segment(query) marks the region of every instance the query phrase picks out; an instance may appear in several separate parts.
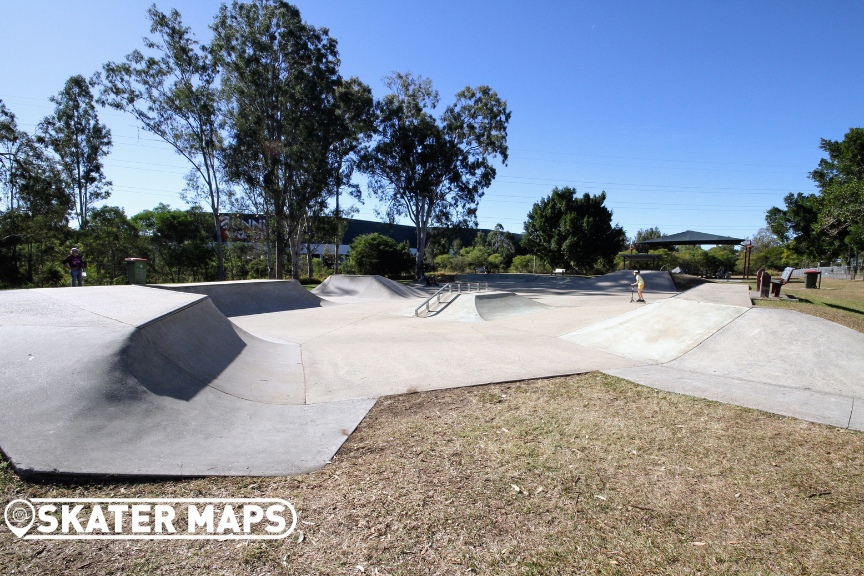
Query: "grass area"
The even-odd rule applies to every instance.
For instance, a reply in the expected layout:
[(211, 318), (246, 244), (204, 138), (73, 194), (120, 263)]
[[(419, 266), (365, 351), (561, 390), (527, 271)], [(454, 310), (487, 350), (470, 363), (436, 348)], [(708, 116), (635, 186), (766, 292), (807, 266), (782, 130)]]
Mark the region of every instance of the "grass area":
[(497, 575), (560, 574), (859, 574), (864, 557), (864, 434), (655, 390), (597, 373), (582, 376), (420, 393), (381, 399), (329, 465), (314, 474), (287, 478), (216, 478), (153, 483), (31, 484), (20, 481), (7, 465), (0, 465), (0, 492), (6, 502), (19, 497), (279, 497), (293, 502), (300, 516), (297, 530), (289, 539), (272, 542), (20, 541), (5, 530), (0, 533), (0, 574), (327, 574), (493, 574)]
[[(781, 295), (793, 296), (797, 301), (786, 299), (762, 299), (758, 297), (755, 277), (743, 281), (750, 286), (752, 299), (754, 306), (784, 308), (823, 318), (864, 333), (864, 281), (858, 281), (823, 279), (819, 289), (806, 289), (804, 279), (795, 279), (781, 288)], [(677, 290), (684, 291), (708, 282), (726, 283), (724, 280), (712, 280), (681, 274), (671, 274), (672, 278)]]
[(756, 296), (755, 279), (751, 283), (754, 305), (785, 308), (820, 317), (848, 327), (860, 332), (864, 332), (864, 282), (858, 281), (823, 279), (819, 289), (806, 289), (803, 280), (796, 279), (781, 288), (781, 295), (788, 295), (798, 298), (798, 302), (782, 299), (761, 299)]

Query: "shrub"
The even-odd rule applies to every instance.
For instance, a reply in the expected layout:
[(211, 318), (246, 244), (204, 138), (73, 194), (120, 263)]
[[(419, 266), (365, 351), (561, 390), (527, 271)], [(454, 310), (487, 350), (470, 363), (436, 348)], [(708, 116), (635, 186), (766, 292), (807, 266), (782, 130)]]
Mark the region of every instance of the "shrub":
[(440, 272), (449, 271), (453, 271), (453, 258), (448, 254), (443, 254), (435, 257), (434, 262), (435, 270)]
[(391, 238), (378, 233), (373, 233), (359, 236), (352, 242), (346, 263), (346, 268), (355, 274), (372, 274), (390, 277), (398, 277), (411, 273), (415, 263), (415, 258), (411, 253), (407, 242), (400, 244)]

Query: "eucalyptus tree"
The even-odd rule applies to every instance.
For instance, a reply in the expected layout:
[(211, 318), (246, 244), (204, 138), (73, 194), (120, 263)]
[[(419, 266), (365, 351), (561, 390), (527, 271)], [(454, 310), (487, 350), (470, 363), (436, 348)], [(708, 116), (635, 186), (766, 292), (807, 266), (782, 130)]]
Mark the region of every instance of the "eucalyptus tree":
[(18, 129), (17, 121), (14, 114), (0, 100), (0, 193), (0, 209), (13, 210), (20, 206), (18, 191), (23, 159), (34, 144), (28, 134)]
[(104, 76), (99, 103), (132, 114), (145, 130), (157, 136), (168, 144), (191, 164), (186, 191), (193, 203), (204, 202), (209, 206), (216, 242), (219, 280), (225, 279), (222, 237), (219, 217), (225, 191), (221, 178), (220, 153), (225, 142), (221, 131), (224, 108), (218, 88), (219, 70), (208, 46), (199, 44), (190, 28), (183, 25), (180, 13), (174, 9), (168, 14), (159, 11), (154, 5), (147, 12), (154, 38), (143, 38), (143, 44), (149, 55), (136, 50), (127, 55), (122, 63), (109, 62), (103, 66)]
[(57, 156), (67, 190), (73, 198), (75, 215), (81, 229), (86, 228), (88, 217), (94, 203), (109, 197), (111, 182), (105, 179), (102, 160), (109, 152), (112, 144), (110, 129), (99, 121), (90, 84), (82, 75), (69, 77), (60, 93), (49, 100), (56, 105), (54, 113), (39, 124), (39, 141), (50, 147)]
[(269, 220), (276, 247), (276, 278), (283, 278), (283, 262), (286, 248), (290, 248), (293, 278), (300, 278), (299, 257), (303, 218), (331, 185), (332, 147), (344, 137), (341, 130), (337, 92), (344, 82), (338, 71), (339, 61), (336, 43), (326, 29), (314, 27), (304, 22), (297, 8), (282, 0), (259, 0), (243, 3), (235, 1), (229, 6), (223, 5), (214, 23), (214, 49), (223, 68), (223, 88), (229, 101), (228, 116), (231, 136), (226, 155), (229, 176), (249, 189), (260, 189), (272, 211)]
[(456, 101), (438, 118), (432, 114), (439, 102), (439, 94), (429, 79), (407, 73), (395, 73), (385, 78), (385, 85), (392, 91), (376, 105), (376, 139), (363, 154), (362, 169), (368, 176), (369, 189), (385, 206), (384, 215), (390, 222), (405, 215), (415, 226), (417, 247), (415, 273), (418, 278), (423, 275), (423, 262), (429, 227), (476, 224), (476, 212), (480, 200), (496, 175), (492, 160), (498, 156), (506, 166), (508, 156), (507, 127), (511, 114), (505, 102), (489, 86), (467, 87), (456, 94)]
[(338, 249), (347, 227), (345, 217), (356, 213), (357, 209), (353, 207), (346, 209), (340, 206), (340, 198), (342, 190), (347, 190), (350, 196), (362, 203), (362, 193), (359, 186), (351, 180), (357, 165), (361, 148), (374, 131), (374, 102), (370, 87), (353, 76), (339, 85), (336, 93), (337, 113), (336, 134), (328, 156), (330, 172), (327, 196), (335, 199), (335, 206), (332, 213), (332, 225), (330, 229), (335, 247), (334, 274), (339, 272), (339, 260)]

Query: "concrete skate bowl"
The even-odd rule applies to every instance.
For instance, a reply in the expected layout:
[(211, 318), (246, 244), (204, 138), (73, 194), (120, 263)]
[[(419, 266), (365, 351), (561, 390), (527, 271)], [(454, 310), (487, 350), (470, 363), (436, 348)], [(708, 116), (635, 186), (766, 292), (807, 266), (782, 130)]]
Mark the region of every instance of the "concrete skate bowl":
[[(633, 271), (614, 271), (598, 277), (581, 277), (539, 274), (458, 274), (456, 280), (460, 282), (488, 282), (490, 289), (530, 294), (557, 295), (565, 295), (577, 293), (605, 295), (611, 293), (629, 292), (634, 281)], [(677, 292), (670, 274), (664, 271), (645, 271), (641, 273), (646, 284), (645, 291), (659, 293), (673, 293)]]
[[(110, 475), (140, 477), (231, 475), (289, 475), (322, 468), (375, 402), (369, 400), (307, 405), (299, 345), (260, 339), (234, 327), (206, 297), (133, 286), (118, 286), (71, 290), (55, 289), (0, 292), (0, 334), (7, 362), (0, 376), (0, 447), (16, 471), (23, 477), (92, 476)], [(19, 311), (7, 314), (11, 304)]]
[(295, 280), (249, 280), (241, 281), (202, 283), (150, 285), (157, 288), (208, 296), (219, 311), (226, 316), (242, 316), (319, 307), (326, 304), (319, 297), (312, 293)]
[(527, 298), (510, 292), (488, 292), (478, 293), (458, 294), (425, 317), (443, 320), (466, 322), (473, 322), (492, 321), (506, 319), (544, 311), (550, 309), (550, 307)]
[(378, 275), (343, 275), (331, 275), (312, 291), (317, 297), (338, 302), (392, 300), (427, 297), (426, 293)]

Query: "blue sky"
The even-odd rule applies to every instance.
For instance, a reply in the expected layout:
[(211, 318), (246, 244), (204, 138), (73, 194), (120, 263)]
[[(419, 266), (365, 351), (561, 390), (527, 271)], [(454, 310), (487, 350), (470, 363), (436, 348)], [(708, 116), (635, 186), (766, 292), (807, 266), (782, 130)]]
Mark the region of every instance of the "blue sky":
[[(296, 3), (308, 23), (328, 28), (339, 43), (343, 76), (359, 76), (379, 98), (386, 93), (381, 79), (394, 70), (430, 77), (441, 94), (441, 110), (464, 85), (488, 84), (506, 100), (513, 114), (509, 129), (510, 160), (479, 204), (479, 225), (489, 229), (497, 223), (518, 233), (532, 204), (560, 185), (594, 194), (604, 190), (615, 220), (632, 236), (640, 229), (656, 226), (669, 235), (689, 229), (744, 238), (764, 226), (764, 212), (790, 192), (814, 192), (807, 174), (821, 159), (820, 138), (840, 140), (849, 128), (864, 125), (864, 60), (860, 56), (863, 41), (864, 3), (857, 1), (724, 1), (589, 2), (459, 1), (410, 2), (304, 0)], [(105, 61), (122, 59), (148, 33), (147, 0), (4, 2), (0, 29), (0, 98), (18, 117), (20, 127), (30, 132), (53, 108), (46, 98), (58, 92), (69, 75), (92, 75)], [(123, 206), (129, 215), (163, 202), (183, 208), (179, 194), (187, 168), (181, 158), (136, 126), (132, 117), (104, 109), (99, 115), (113, 132), (115, 144), (105, 168), (116, 189), (107, 203)], [(156, 2), (161, 10), (177, 8), (202, 41), (221, 2)], [(375, 219), (375, 201), (368, 198), (357, 217)]]

